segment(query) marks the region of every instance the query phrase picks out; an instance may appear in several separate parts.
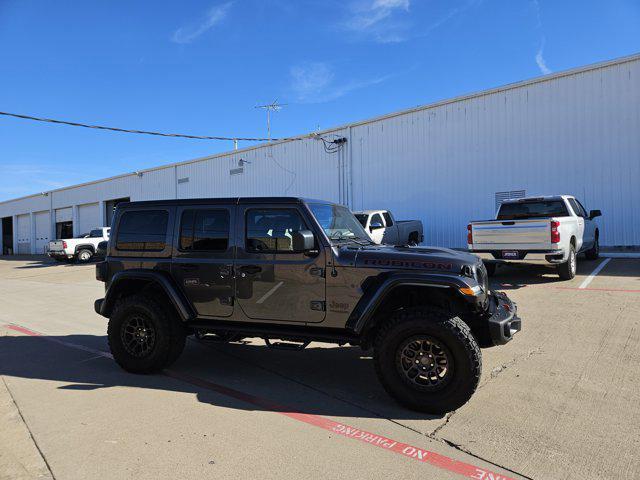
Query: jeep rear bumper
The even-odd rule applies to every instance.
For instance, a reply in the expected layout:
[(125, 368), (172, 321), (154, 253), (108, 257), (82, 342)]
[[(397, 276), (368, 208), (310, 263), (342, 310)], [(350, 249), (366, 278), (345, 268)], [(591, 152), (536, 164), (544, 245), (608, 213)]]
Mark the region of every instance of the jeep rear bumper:
[(488, 320), (489, 331), (493, 345), (501, 345), (510, 341), (513, 337), (513, 335), (521, 330), (521, 320), (517, 315), (517, 305), (509, 299), (506, 294), (499, 292), (493, 292), (490, 301), (491, 302), (490, 311), (491, 315)]

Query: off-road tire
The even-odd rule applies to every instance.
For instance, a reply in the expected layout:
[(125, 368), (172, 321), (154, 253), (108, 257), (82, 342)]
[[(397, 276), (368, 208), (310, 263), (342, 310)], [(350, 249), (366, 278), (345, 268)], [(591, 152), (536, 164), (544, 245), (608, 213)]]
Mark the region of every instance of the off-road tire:
[[(148, 295), (141, 294), (127, 297), (117, 302), (108, 323), (108, 341), (110, 349), (115, 361), (125, 370), (132, 373), (146, 374), (158, 372), (174, 363), (183, 351), (186, 340), (186, 330), (170, 305), (166, 305), (162, 300)], [(137, 357), (129, 353), (125, 347), (121, 334), (123, 326), (128, 319), (134, 315), (143, 317), (155, 330), (155, 341), (152, 349), (145, 357)]]
[(93, 256), (93, 252), (90, 252), (92, 251), (87, 249), (83, 249), (79, 251), (78, 251), (75, 257), (78, 263), (86, 263), (90, 261)]
[[(397, 311), (381, 327), (376, 336), (374, 343), (374, 359), (376, 372), (382, 385), (389, 395), (401, 404), (413, 410), (433, 414), (443, 414), (459, 408), (469, 400), (475, 391), (480, 380), (482, 361), (480, 349), (468, 326), (460, 318), (445, 310), (428, 307), (419, 307)], [(401, 347), (409, 338), (425, 335), (443, 344), (448, 350), (452, 358), (451, 376), (442, 388), (432, 391), (425, 391), (408, 384), (399, 369), (398, 362)]]
[(497, 264), (493, 262), (485, 262), (484, 265), (486, 269), (488, 276), (491, 277), (495, 276), (497, 268)]
[(599, 239), (596, 235), (595, 240), (593, 247), (585, 252), (585, 257), (589, 260), (597, 260), (599, 257)]
[(575, 248), (572, 243), (570, 246), (569, 256), (567, 261), (557, 266), (557, 272), (561, 280), (570, 280), (574, 278), (576, 274), (577, 264), (577, 256), (575, 250)]

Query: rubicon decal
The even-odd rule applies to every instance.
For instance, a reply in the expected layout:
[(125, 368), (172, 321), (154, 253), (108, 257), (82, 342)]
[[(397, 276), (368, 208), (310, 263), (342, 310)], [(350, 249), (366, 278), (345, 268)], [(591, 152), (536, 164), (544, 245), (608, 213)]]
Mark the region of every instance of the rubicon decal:
[(370, 266), (398, 268), (418, 269), (439, 270), (445, 270), (449, 271), (453, 269), (452, 263), (436, 262), (427, 261), (407, 260), (372, 259), (365, 259), (363, 264)]

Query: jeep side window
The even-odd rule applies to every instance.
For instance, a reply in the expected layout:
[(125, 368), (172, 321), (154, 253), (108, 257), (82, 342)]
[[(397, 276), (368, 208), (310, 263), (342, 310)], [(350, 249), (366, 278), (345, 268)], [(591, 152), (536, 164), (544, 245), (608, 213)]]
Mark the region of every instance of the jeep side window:
[(182, 216), (180, 234), (180, 250), (189, 251), (226, 251), (229, 243), (229, 226), (230, 222), (228, 210), (199, 210), (185, 210)]
[(160, 251), (164, 250), (167, 231), (168, 217), (168, 212), (165, 210), (141, 210), (139, 211), (126, 211), (122, 216), (118, 228), (118, 233), (116, 241), (116, 247), (118, 250), (141, 251)]
[(390, 227), (393, 226), (393, 221), (388, 211), (386, 211), (382, 213), (386, 223), (386, 227)]
[(293, 253), (292, 236), (293, 232), (307, 229), (305, 222), (296, 209), (248, 209), (246, 216), (246, 249), (248, 252), (271, 253)]

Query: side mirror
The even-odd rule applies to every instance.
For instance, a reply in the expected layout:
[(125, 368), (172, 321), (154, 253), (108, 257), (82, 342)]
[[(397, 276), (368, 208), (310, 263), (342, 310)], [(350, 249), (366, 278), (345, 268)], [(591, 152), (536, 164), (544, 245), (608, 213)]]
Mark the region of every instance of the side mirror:
[(292, 234), (292, 243), (293, 251), (300, 252), (306, 252), (315, 249), (315, 240), (314, 236), (312, 232), (308, 230), (301, 230), (299, 231), (294, 231)]
[(385, 228), (383, 227), (385, 226), (378, 222), (375, 222), (371, 224), (369, 228), (371, 232), (378, 229)]
[(591, 220), (597, 217), (602, 216), (602, 214), (600, 210), (591, 210), (589, 215), (589, 219), (591, 219)]

